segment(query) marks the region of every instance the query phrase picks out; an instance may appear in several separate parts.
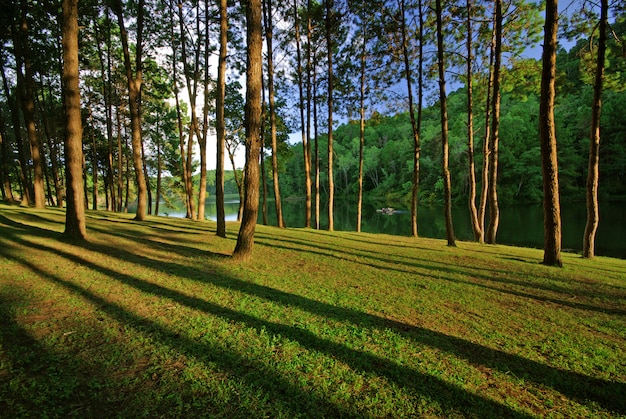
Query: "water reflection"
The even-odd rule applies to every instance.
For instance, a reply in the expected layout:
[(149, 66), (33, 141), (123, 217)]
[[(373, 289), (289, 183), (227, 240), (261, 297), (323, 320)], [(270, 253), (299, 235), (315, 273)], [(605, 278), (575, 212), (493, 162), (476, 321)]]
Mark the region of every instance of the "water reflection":
[[(543, 212), (541, 204), (513, 206), (501, 208), (500, 221), (497, 238), (497, 243), (538, 248), (543, 248)], [(596, 239), (596, 255), (626, 258), (626, 218), (623, 203), (602, 203), (600, 207), (600, 222)], [(381, 208), (370, 202), (364, 202), (362, 214), (362, 232), (383, 233), (410, 237), (411, 231), (410, 212), (401, 208), (389, 216), (376, 211)], [(585, 202), (562, 206), (562, 246), (564, 250), (578, 252), (582, 251), (582, 239), (586, 221), (586, 211)], [(419, 236), (444, 239), (446, 235), (443, 208), (420, 207), (418, 213), (418, 222)], [(356, 204), (343, 199), (338, 199), (335, 204), (334, 217), (335, 231), (356, 231)], [(287, 227), (305, 227), (305, 200), (284, 200), (283, 205), (283, 216)], [(465, 207), (455, 207), (453, 211), (453, 221), (456, 239), (466, 241), (474, 240), (468, 211)], [(232, 200), (225, 203), (226, 221), (236, 221), (239, 202)], [(206, 211), (206, 219), (216, 220), (216, 206), (214, 200), (207, 200)], [(168, 209), (162, 205), (161, 215), (184, 217), (186, 212), (182, 209)], [(322, 229), (328, 228), (328, 215), (327, 206), (320, 210), (320, 224)], [(273, 202), (268, 202), (268, 224), (277, 225)], [(262, 215), (259, 208), (258, 222), (262, 223)]]

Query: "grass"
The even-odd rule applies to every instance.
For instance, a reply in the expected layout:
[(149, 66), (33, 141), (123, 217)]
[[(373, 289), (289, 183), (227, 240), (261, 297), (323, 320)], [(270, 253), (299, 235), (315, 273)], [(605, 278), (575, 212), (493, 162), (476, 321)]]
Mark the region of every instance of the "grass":
[(239, 264), (228, 257), (235, 243), (238, 224), (228, 224), (228, 239), (216, 237), (214, 223), (155, 217), (139, 224), (128, 214), (88, 212), (88, 244), (61, 241), (65, 212), (57, 209), (38, 210), (0, 205), (0, 417), (227, 417), (231, 418), (362, 417), (510, 417), (626, 417), (626, 260), (599, 257), (592, 261), (564, 253), (564, 269), (541, 266), (541, 250), (462, 242), (450, 249), (442, 240), (257, 226), (254, 262)]

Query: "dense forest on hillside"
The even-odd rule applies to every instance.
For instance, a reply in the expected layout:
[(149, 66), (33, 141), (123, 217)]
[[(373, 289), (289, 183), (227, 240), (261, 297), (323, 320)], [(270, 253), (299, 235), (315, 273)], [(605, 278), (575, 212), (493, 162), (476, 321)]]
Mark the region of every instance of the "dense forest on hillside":
[[(538, 116), (540, 61), (528, 59), (520, 62), (504, 74), (505, 88), (502, 98), (502, 109), (499, 178), (498, 182), (500, 202), (504, 205), (541, 202), (542, 198)], [(581, 60), (588, 42), (581, 41), (568, 51), (561, 49), (557, 57), (559, 72), (556, 112), (561, 196), (564, 201), (584, 201), (588, 158), (591, 105), (593, 92)], [(364, 180), (366, 195), (371, 199), (390, 205), (405, 205), (411, 194), (412, 136), (408, 112), (391, 115), (375, 114), (367, 120), (365, 133)], [(602, 134), (602, 145), (600, 157), (600, 199), (626, 199), (626, 119), (623, 114), (626, 107), (626, 56), (616, 56), (609, 67), (614, 83), (603, 93)], [(424, 109), (421, 135), (422, 145), (420, 180), (420, 201), (422, 205), (442, 204), (443, 192), (440, 165), (441, 158), (438, 102)], [(467, 198), (467, 127), (465, 123), (467, 112), (466, 89), (462, 87), (448, 96), (448, 108), (450, 116), (450, 164), (453, 181), (453, 197), (457, 204), (465, 205)], [(354, 198), (357, 188), (359, 148), (359, 121), (353, 120), (337, 128), (334, 132), (336, 160), (336, 178), (335, 185), (338, 194)], [(304, 196), (301, 143), (291, 145), (281, 181), (285, 195)], [(477, 168), (481, 167), (484, 127), (484, 120), (478, 120), (476, 130)], [(319, 149), (326, 150), (326, 136), (321, 136)], [(323, 188), (328, 187), (323, 172), (320, 176)], [(321, 153), (321, 167), (326, 167), (326, 156)]]

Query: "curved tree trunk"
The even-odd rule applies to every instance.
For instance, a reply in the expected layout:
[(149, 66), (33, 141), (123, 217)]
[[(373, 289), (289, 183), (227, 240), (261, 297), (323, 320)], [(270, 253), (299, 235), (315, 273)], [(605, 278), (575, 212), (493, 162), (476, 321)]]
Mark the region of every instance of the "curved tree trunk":
[(542, 63), (541, 94), (540, 101), (539, 126), (541, 149), (544, 201), (543, 199), (544, 221), (544, 256), (543, 263), (550, 266), (562, 266), (561, 251), (561, 226), (556, 134), (555, 130), (554, 109), (556, 70), (556, 57), (558, 22), (558, 0), (548, 0), (546, 4), (546, 13)]
[(445, 84), (445, 73), (444, 50), (441, 0), (436, 0), (437, 39), (437, 46), (439, 81), (441, 115), (442, 149), (442, 167), (444, 186), (444, 212), (446, 227), (447, 246), (456, 246), (452, 219), (451, 196), (451, 184), (450, 171), (448, 165), (449, 144), (448, 143), (448, 123), (447, 104)]
[(66, 218), (64, 236), (73, 239), (86, 239), (85, 209), (83, 195), (84, 195), (82, 169), (83, 156), (82, 143), (82, 126), (80, 101), (78, 52), (78, 0), (63, 0), (63, 26), (62, 35), (63, 57), (63, 74), (66, 129), (65, 148), (67, 193), (66, 197), (67, 201)]
[(606, 47), (606, 42), (608, 21), (608, 0), (601, 0), (601, 15), (598, 29), (599, 33), (597, 52), (597, 58), (596, 71), (594, 83), (594, 97), (593, 97), (588, 171), (586, 195), (587, 219), (583, 240), (583, 257), (592, 259), (595, 255), (595, 238), (599, 221), (598, 194), (599, 162), (600, 140), (600, 134), (601, 98), (603, 86), (604, 66)]
[(246, 98), (245, 115), (246, 145), (246, 159), (244, 179), (245, 191), (242, 220), (238, 235), (236, 247), (233, 253), (233, 258), (244, 261), (250, 259), (253, 250), (254, 236), (258, 213), (259, 195), (259, 166), (261, 119), (262, 58), (262, 11), (261, 0), (246, 0), (242, 2), (246, 10), (247, 34)]

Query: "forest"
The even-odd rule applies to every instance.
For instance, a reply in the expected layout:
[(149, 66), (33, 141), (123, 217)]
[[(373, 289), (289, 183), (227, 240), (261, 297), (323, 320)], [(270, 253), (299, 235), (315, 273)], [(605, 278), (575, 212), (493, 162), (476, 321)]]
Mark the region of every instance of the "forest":
[[(0, 52), (3, 86), (0, 98), (1, 175), (3, 200), (39, 207), (75, 205), (111, 211), (126, 211), (136, 202), (138, 221), (158, 212), (161, 201), (183, 200), (188, 218), (203, 220), (208, 190), (218, 201), (218, 235), (225, 235), (222, 207), (225, 193), (239, 193), (245, 226), (246, 210), (258, 211), (250, 196), (273, 202), (279, 227), (283, 227), (281, 200), (290, 197), (306, 199), (306, 227), (319, 227), (319, 201), (327, 202), (331, 229), (334, 197), (359, 198), (378, 199), (386, 205), (403, 202), (415, 214), (422, 205), (442, 205), (448, 218), (450, 205), (471, 205), (477, 241), (495, 242), (498, 206), (550, 200), (558, 214), (558, 202), (588, 201), (591, 250), (599, 200), (626, 198), (626, 121), (622, 114), (626, 103), (626, 14), (623, 2), (573, 2), (560, 6), (520, 0), (488, 1), (397, 0), (362, 2), (345, 0), (241, 1), (112, 0), (104, 3), (92, 1), (22, 1), (2, 2)], [(70, 111), (80, 96), (80, 147), (70, 159), (68, 145), (72, 135)], [(77, 56), (75, 77), (70, 77), (70, 57)], [(71, 33), (78, 38), (74, 52), (66, 43)], [(236, 157), (246, 153), (246, 168), (237, 166)], [(72, 185), (69, 162), (77, 162)], [(78, 23), (74, 33), (69, 30), (73, 18)], [(447, 242), (454, 245), (454, 234), (450, 230)], [(79, 82), (74, 97), (70, 82)], [(533, 48), (541, 58), (528, 56)], [(492, 215), (485, 226), (485, 211)]]

